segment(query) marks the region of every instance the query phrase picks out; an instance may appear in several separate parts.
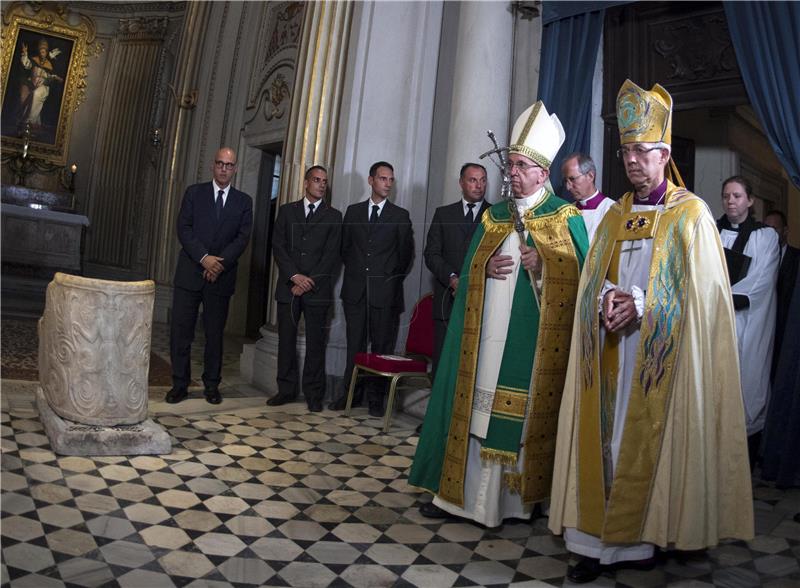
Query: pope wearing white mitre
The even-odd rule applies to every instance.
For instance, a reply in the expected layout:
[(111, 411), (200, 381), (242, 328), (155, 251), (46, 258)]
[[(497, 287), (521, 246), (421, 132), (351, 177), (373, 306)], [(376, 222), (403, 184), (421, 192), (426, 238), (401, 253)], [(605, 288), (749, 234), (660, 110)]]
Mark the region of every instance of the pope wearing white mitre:
[(691, 551), (716, 545), (722, 538), (753, 538), (753, 507), (731, 290), (720, 238), (706, 202), (665, 177), (668, 164), (682, 185), (671, 157), (672, 97), (658, 84), (649, 93), (627, 79), (617, 97), (620, 155), (633, 188), (607, 212), (596, 233), (581, 274), (568, 367), (560, 411), (549, 520), (550, 531), (564, 535), (568, 550), (585, 557), (567, 574), (573, 582), (591, 582), (610, 564), (620, 567), (652, 567), (655, 545)]
[[(566, 372), (569, 341), (580, 272), (588, 241), (583, 221), (576, 207), (555, 196), (547, 186), (550, 167), (565, 137), (557, 115), (549, 113), (539, 101), (521, 115), (512, 129), (508, 160), (513, 201), (496, 203), (484, 213), (466, 254), (442, 353), (408, 482), (429, 491), (435, 498), (419, 507), (421, 515), (433, 518), (459, 516), (493, 528), (509, 518), (529, 518), (535, 504), (547, 498), (550, 488), (558, 410)], [(511, 217), (514, 208), (523, 222), (525, 245), (521, 244)], [(536, 275), (536, 256), (541, 262), (540, 273)], [(532, 280), (536, 280), (538, 297), (534, 293)]]

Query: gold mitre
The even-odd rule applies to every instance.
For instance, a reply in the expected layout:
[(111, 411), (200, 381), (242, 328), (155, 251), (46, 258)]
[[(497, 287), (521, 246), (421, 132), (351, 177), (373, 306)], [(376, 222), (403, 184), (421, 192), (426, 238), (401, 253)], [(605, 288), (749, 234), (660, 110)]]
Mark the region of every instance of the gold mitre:
[(508, 153), (516, 153), (528, 157), (542, 167), (548, 170), (565, 139), (565, 133), (559, 118), (554, 114), (549, 114), (541, 101), (537, 101), (522, 113), (515, 123), (511, 135), (511, 142)]
[(617, 98), (617, 119), (621, 144), (640, 143), (653, 143), (662, 142), (671, 145), (672, 106), (672, 97), (661, 85), (655, 84), (650, 91), (644, 90), (627, 78), (619, 90)]

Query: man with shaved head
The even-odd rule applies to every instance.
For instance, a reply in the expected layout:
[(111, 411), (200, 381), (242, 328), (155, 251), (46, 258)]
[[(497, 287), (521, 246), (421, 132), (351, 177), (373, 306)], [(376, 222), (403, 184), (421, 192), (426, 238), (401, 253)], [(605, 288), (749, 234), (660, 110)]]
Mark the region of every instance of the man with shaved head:
[(177, 234), (182, 247), (178, 259), (174, 280), (170, 346), (173, 386), (166, 396), (165, 401), (172, 404), (180, 402), (188, 397), (188, 385), (191, 380), (190, 367), (190, 354), (199, 310), (202, 303), (205, 344), (203, 381), (205, 399), (213, 405), (222, 402), (220, 391), (223, 335), (230, 298), (235, 289), (237, 262), (249, 242), (252, 225), (252, 201), (250, 196), (232, 187), (231, 182), (237, 170), (237, 156), (231, 148), (223, 147), (216, 152), (212, 165), (213, 181), (190, 186), (184, 194), (177, 222)]

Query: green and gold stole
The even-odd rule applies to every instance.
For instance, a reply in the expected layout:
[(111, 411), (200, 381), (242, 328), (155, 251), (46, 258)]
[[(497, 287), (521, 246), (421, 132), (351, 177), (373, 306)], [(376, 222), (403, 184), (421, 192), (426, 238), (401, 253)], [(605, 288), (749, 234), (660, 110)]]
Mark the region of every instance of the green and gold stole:
[[(512, 302), (512, 320), (509, 326), (487, 433), (480, 456), (516, 468), (504, 476), (505, 485), (520, 493), (524, 502), (529, 503), (544, 499), (549, 495), (558, 411), (566, 371), (575, 299), (586, 240), (578, 210), (550, 194), (543, 202), (527, 212), (524, 221), (529, 234), (528, 245), (535, 245), (543, 261), (541, 309), (536, 308), (529, 277), (525, 270), (519, 273)], [(482, 220), (484, 233), (470, 262), (464, 317), (454, 401), (438, 494), (449, 502), (463, 507), (463, 488), (485, 292), (484, 272), (487, 261), (513, 231), (509, 212), (494, 206)], [(577, 220), (581, 230), (573, 243), (570, 220)], [(525, 459), (519, 468), (518, 459), (521, 445), (525, 447)], [(526, 415), (528, 419), (527, 431), (523, 431)]]

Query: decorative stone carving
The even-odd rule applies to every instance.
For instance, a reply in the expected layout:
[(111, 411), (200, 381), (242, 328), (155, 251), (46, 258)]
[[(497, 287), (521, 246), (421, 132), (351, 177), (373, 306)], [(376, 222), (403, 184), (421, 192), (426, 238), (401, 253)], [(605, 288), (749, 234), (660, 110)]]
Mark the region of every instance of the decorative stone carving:
[(279, 72), (273, 80), (270, 89), (270, 100), (272, 107), (268, 113), (265, 108), (265, 115), (267, 120), (271, 120), (274, 118), (280, 118), (286, 113), (286, 106), (281, 106), (286, 98), (290, 97), (290, 90), (283, 75)]
[(652, 31), (653, 37), (652, 43), (654, 52), (664, 60), (654, 62), (657, 76), (653, 79), (691, 81), (738, 77), (739, 71), (725, 16), (722, 12), (698, 16), (694, 15), (683, 19), (665, 23)]
[(137, 17), (133, 18), (123, 18), (119, 19), (119, 27), (118, 34), (120, 38), (125, 40), (142, 39), (163, 39), (167, 34), (169, 23), (169, 17)]
[(250, 82), (247, 109), (256, 107), (264, 94), (269, 94), (269, 100), (273, 102), (272, 87), (275, 83), (273, 76), (278, 69), (288, 67), (290, 76), (286, 86), (291, 82), (303, 20), (304, 6), (303, 2), (283, 2), (281, 3), (272, 3), (265, 9), (261, 29), (263, 33), (260, 39), (259, 50)]
[(139, 423), (147, 418), (148, 371), (155, 285), (153, 281), (115, 282), (57, 273), (47, 289), (45, 312), (39, 323), (39, 374), (41, 387), (50, 407), (62, 418), (88, 425), (112, 426)]

